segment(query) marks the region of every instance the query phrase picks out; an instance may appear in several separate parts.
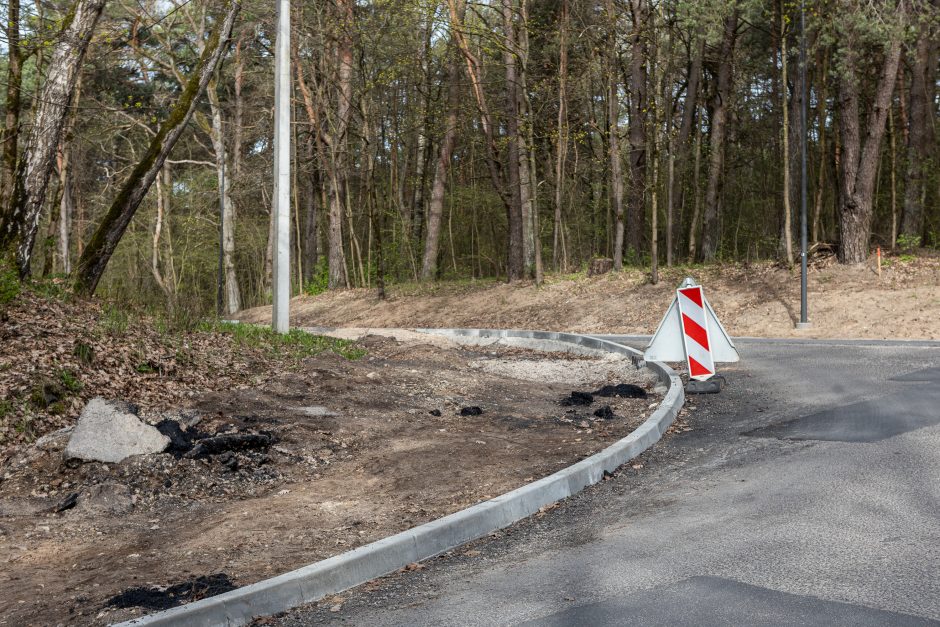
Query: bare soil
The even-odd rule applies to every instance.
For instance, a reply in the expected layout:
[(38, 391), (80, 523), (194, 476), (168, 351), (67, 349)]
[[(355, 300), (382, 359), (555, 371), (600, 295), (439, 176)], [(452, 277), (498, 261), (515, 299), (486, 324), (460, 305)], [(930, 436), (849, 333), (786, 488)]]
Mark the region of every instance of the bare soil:
[[(661, 399), (653, 389), (655, 378), (621, 358), (532, 352), (503, 346), (461, 346), (436, 337), (401, 332), (395, 337), (351, 333), (367, 356), (352, 361), (330, 352), (303, 359), (297, 368), (276, 370), (256, 386), (248, 380), (189, 398), (183, 411), (148, 415), (151, 422), (168, 415), (179, 419), (189, 435), (267, 434), (274, 442), (246, 450), (189, 458), (168, 453), (134, 457), (117, 464), (65, 464), (60, 453), (67, 436), (54, 435), (28, 445), (18, 442), (0, 469), (0, 625), (105, 624), (247, 584), (342, 552), (458, 510), (565, 467), (628, 434), (648, 416)], [(595, 397), (588, 405), (571, 404), (571, 392), (591, 392), (613, 384), (635, 384), (645, 391), (647, 398)], [(681, 419), (674, 428), (688, 429)]]
[[(887, 256), (879, 276), (875, 261), (859, 266), (841, 266), (830, 256), (816, 256), (809, 267), (808, 286), (810, 330), (797, 331), (794, 327), (800, 316), (799, 268), (787, 269), (771, 263), (662, 268), (660, 283), (652, 285), (646, 272), (633, 269), (592, 277), (577, 275), (549, 277), (541, 288), (529, 283), (509, 284), (491, 281), (395, 286), (388, 288), (389, 298), (381, 302), (373, 290), (357, 289), (296, 298), (291, 305), (294, 323), (313, 326), (518, 328), (597, 333), (652, 334), (684, 277), (691, 276), (704, 286), (708, 299), (731, 336), (890, 339), (940, 339), (940, 255), (925, 251), (919, 256)], [(244, 321), (269, 322), (271, 309), (262, 307), (244, 312)]]

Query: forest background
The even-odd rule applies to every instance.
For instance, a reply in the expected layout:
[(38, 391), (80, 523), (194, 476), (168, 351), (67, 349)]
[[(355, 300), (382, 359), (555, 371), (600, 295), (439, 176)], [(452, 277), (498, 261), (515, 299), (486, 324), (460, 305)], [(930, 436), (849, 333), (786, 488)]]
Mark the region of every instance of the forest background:
[[(648, 269), (655, 283), (659, 264), (776, 259), (789, 266), (797, 260), (801, 165), (800, 3), (789, 0), (298, 0), (292, 3), (292, 281), (294, 293), (358, 286), (382, 288), (385, 282), (494, 277), (541, 282), (544, 273), (581, 271), (596, 257)], [(220, 307), (226, 315), (270, 300), (272, 261), (273, 64), (275, 3), (252, 0), (3, 0), (4, 32), (0, 40), (0, 91), (4, 92), (0, 160), (0, 273), (9, 293), (17, 280), (41, 276), (120, 302), (197, 317)], [(940, 59), (940, 4), (935, 0), (814, 0), (805, 4), (808, 210), (810, 244), (836, 251), (841, 263), (864, 263), (873, 246), (906, 250), (940, 246), (937, 66)]]

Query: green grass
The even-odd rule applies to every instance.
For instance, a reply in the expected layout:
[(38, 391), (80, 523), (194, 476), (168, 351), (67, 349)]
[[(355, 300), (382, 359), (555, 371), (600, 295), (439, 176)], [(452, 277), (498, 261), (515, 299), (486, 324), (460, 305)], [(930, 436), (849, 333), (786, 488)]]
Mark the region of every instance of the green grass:
[(105, 306), (103, 313), (98, 322), (99, 326), (109, 334), (113, 336), (123, 335), (126, 331), (130, 321), (130, 316), (128, 312), (111, 304)]
[(68, 277), (65, 275), (58, 274), (31, 281), (28, 288), (34, 293), (42, 296), (48, 299), (53, 299), (63, 301), (68, 300), (72, 295), (69, 289)]
[(0, 262), (0, 305), (4, 305), (14, 300), (19, 294), (21, 285), (16, 270), (4, 263)]
[(59, 371), (58, 376), (59, 380), (67, 391), (74, 393), (80, 392), (84, 387), (82, 383), (74, 372), (68, 369), (63, 369)]
[(199, 326), (199, 331), (220, 333), (231, 335), (236, 343), (252, 347), (261, 348), (273, 355), (300, 358), (316, 355), (328, 350), (352, 360), (361, 358), (366, 352), (362, 349), (355, 347), (353, 341), (331, 338), (313, 334), (297, 329), (292, 329), (286, 334), (279, 334), (269, 327), (218, 321), (208, 321)]
[(94, 350), (91, 345), (78, 341), (75, 345), (73, 351), (73, 355), (77, 357), (83, 364), (88, 365), (92, 364), (94, 360)]

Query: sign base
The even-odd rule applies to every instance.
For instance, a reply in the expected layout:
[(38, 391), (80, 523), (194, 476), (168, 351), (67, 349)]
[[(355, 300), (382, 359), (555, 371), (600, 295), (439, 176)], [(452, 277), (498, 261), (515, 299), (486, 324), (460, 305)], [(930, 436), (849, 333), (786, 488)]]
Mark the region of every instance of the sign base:
[(720, 392), (725, 382), (725, 378), (720, 375), (716, 375), (705, 381), (701, 381), (693, 379), (689, 380), (685, 387), (686, 394), (715, 394)]

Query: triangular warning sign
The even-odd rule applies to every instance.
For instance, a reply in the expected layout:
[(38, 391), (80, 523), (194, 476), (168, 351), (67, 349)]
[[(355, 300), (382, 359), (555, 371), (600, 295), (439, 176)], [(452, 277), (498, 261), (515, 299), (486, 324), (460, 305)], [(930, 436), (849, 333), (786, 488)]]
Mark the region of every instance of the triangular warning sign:
[[(678, 362), (687, 361), (686, 348), (684, 342), (682, 321), (676, 296), (671, 304), (644, 353), (644, 359), (648, 361)], [(739, 356), (735, 347), (726, 331), (719, 321), (707, 299), (703, 297), (703, 302), (710, 342), (709, 348), (714, 362), (727, 363), (739, 361)], [(687, 277), (678, 288), (694, 287), (697, 283), (692, 279)]]

